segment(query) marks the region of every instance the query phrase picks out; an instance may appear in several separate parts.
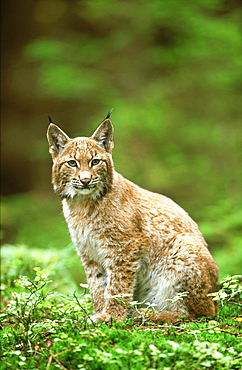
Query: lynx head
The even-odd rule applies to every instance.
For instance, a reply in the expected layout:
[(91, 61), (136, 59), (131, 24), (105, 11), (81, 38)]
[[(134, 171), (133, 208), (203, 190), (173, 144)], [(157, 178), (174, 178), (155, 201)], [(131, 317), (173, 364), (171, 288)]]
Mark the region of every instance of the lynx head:
[(52, 182), (55, 191), (62, 199), (79, 197), (97, 199), (105, 195), (111, 189), (114, 169), (111, 154), (113, 146), (113, 127), (109, 118), (110, 113), (105, 120), (101, 123), (91, 137), (79, 137), (72, 139), (67, 136), (59, 127), (52, 123), (48, 126), (47, 137), (49, 144), (49, 151), (53, 159), (52, 176)]

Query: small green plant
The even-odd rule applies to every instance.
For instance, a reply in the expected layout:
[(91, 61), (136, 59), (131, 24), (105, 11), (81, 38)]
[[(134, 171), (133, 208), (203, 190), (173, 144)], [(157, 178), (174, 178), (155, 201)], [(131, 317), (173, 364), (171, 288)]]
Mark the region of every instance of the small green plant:
[[(128, 304), (125, 301), (125, 295), (121, 294), (120, 295), (116, 295), (112, 297), (112, 298), (117, 300), (127, 307), (132, 313), (133, 311), (133, 316), (141, 318), (141, 323), (144, 324), (150, 321), (154, 315), (155, 315), (159, 312), (156, 308), (157, 304), (155, 303), (148, 302), (147, 300), (143, 301), (144, 302), (133, 301)], [(190, 293), (188, 292), (180, 292), (182, 293), (178, 293), (171, 299), (166, 299), (167, 303), (167, 304), (163, 306), (161, 310), (167, 310), (170, 306), (174, 304), (180, 300), (182, 300)], [(144, 309), (143, 307), (144, 305), (148, 306)]]
[(233, 276), (229, 276), (222, 279), (220, 283), (221, 287), (217, 292), (210, 294), (216, 302), (217, 301), (220, 307), (219, 313), (219, 317), (225, 314), (227, 315), (229, 310), (230, 315), (236, 315), (240, 311), (241, 313), (242, 301), (242, 291), (241, 276), (237, 275)]
[[(40, 306), (42, 306), (45, 300), (52, 292), (45, 292), (44, 287), (50, 282), (51, 282), (48, 278), (48, 270), (42, 270), (38, 267), (33, 267), (36, 274), (35, 278), (32, 280), (25, 276), (21, 276), (15, 280), (15, 284), (19, 287), (20, 292), (13, 292), (12, 297), (8, 304), (5, 312), (1, 315), (2, 319), (8, 317), (12, 324), (16, 324), (21, 332), (21, 341), (23, 346), (28, 347), (32, 333), (32, 326), (38, 318), (39, 310)], [(15, 331), (13, 331), (13, 335), (15, 335)]]
[(31, 340), (36, 334), (34, 329), (42, 329), (48, 325), (50, 319), (54, 320), (61, 315), (70, 314), (72, 311), (72, 319), (74, 320), (78, 318), (74, 315), (79, 313), (80, 308), (85, 312), (87, 316), (91, 306), (90, 294), (85, 294), (85, 297), (82, 297), (82, 306), (74, 293), (74, 297), (70, 297), (64, 296), (57, 292), (52, 290), (48, 290), (46, 286), (53, 281), (49, 279), (49, 271), (40, 269), (40, 267), (34, 267), (33, 269), (37, 275), (32, 279), (30, 279), (26, 276), (21, 276), (15, 280), (15, 286), (19, 288), (19, 292), (13, 292), (11, 298), (8, 303), (6, 308), (1, 315), (2, 322), (10, 322), (12, 330), (11, 336), (12, 334), (20, 344), (23, 347), (31, 351)]

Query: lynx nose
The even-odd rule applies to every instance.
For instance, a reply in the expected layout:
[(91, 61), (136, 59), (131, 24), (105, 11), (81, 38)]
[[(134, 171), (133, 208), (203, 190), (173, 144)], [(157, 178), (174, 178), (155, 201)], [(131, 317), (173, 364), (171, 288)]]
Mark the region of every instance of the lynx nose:
[(84, 185), (88, 185), (91, 181), (91, 177), (92, 177), (89, 171), (86, 171), (84, 170), (80, 172), (79, 177), (80, 182)]
[(83, 185), (86, 185), (90, 183), (91, 179), (89, 178), (84, 178), (80, 179), (80, 180)]

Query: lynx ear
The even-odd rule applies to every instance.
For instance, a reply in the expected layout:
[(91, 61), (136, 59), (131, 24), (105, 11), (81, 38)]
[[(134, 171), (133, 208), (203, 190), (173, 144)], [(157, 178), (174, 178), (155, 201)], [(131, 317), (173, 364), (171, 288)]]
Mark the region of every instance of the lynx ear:
[(49, 144), (49, 151), (52, 156), (52, 158), (55, 158), (64, 148), (66, 144), (70, 139), (69, 138), (59, 127), (52, 123), (50, 123), (50, 124), (47, 131), (47, 137)]
[(94, 133), (91, 137), (96, 140), (101, 147), (107, 152), (111, 153), (114, 145), (113, 142), (113, 126), (110, 120), (109, 119), (105, 119), (98, 127)]

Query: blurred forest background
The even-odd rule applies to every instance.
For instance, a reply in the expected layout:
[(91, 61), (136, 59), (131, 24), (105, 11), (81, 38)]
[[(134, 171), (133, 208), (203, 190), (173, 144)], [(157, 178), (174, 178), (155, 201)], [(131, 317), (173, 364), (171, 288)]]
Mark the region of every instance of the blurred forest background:
[(241, 232), (242, 219), (241, 206), (241, 161), (242, 157), (241, 134), (241, 2), (237, 0), (167, 0), (130, 0), (34, 0), (17, 1), (2, 1), (2, 146), (2, 248), (3, 270), (12, 276), (31, 272), (33, 266), (49, 268), (56, 273), (55, 282), (61, 288), (75, 286), (85, 278), (75, 255), (61, 211), (59, 200), (53, 193), (51, 182), (51, 161), (45, 136), (48, 124), (47, 113), (51, 114), (53, 121), (71, 136), (90, 136), (109, 110), (114, 107), (112, 118), (115, 129), (114, 161), (117, 171), (144, 188), (167, 195), (187, 210), (198, 223), (220, 268), (220, 276), (241, 273), (242, 257)]

